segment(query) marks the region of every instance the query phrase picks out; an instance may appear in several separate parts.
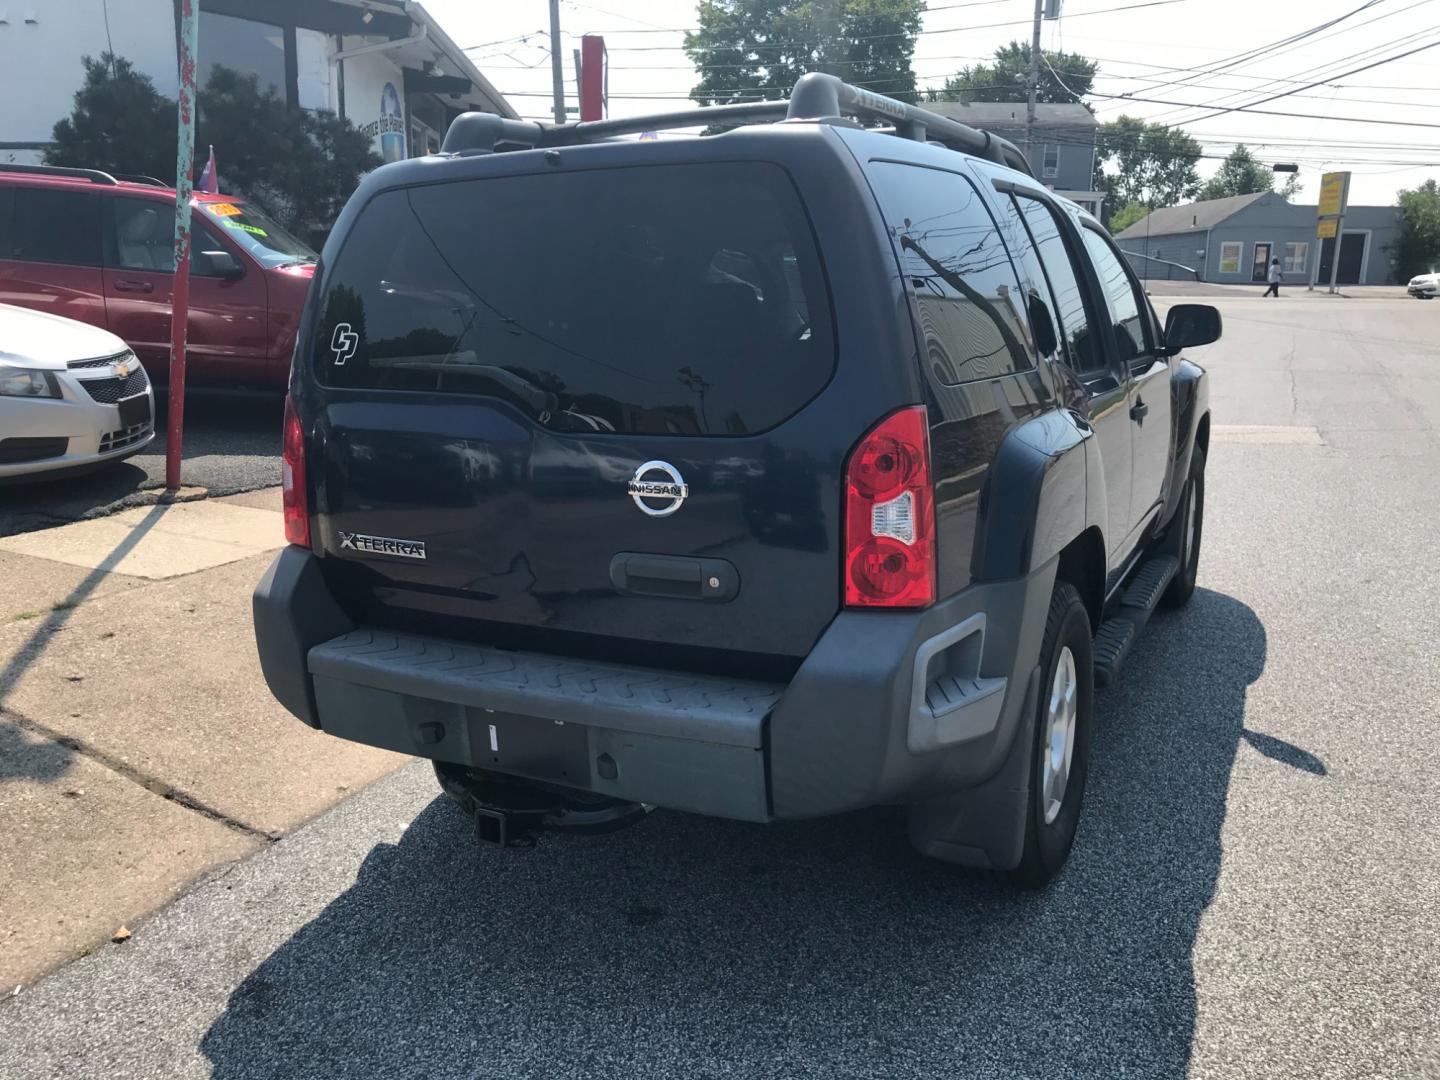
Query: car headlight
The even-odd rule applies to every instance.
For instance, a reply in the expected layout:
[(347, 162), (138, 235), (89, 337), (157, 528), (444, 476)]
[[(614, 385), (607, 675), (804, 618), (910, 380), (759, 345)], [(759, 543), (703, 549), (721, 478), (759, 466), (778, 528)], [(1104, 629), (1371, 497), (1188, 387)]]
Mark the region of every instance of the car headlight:
[(44, 371), (11, 367), (0, 365), (0, 396), (52, 398), (61, 397), (59, 387), (51, 373)]

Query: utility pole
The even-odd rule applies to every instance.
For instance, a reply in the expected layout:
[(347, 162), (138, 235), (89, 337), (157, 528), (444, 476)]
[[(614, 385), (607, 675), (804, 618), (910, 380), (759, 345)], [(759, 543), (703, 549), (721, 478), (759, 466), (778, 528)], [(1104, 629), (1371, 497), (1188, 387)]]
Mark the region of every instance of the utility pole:
[(560, 42), (560, 23), (559, 0), (549, 0), (550, 32), (550, 48), (552, 63), (553, 97), (554, 122), (562, 125), (566, 120), (562, 56)]
[(186, 347), (191, 237), (191, 206), (195, 127), (198, 101), (195, 80), (198, 39), (197, 4), (192, 0), (183, 0), (179, 6), (178, 62), (179, 84), (177, 116), (177, 173), (173, 239), (174, 253), (171, 304), (171, 351), (168, 372), (168, 430), (166, 450), (166, 490), (174, 493), (180, 486), (186, 376)]
[(1033, 171), (1033, 131), (1035, 120), (1040, 57), (1042, 19), (1045, 12), (1045, 0), (1035, 0), (1032, 38), (1030, 56), (1024, 154)]

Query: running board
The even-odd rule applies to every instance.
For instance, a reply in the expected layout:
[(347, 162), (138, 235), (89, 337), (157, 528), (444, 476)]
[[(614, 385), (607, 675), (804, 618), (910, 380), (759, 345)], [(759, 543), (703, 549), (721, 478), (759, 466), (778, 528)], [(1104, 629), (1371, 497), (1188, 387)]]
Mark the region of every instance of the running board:
[(1143, 563), (1122, 593), (1118, 610), (1101, 624), (1093, 643), (1095, 684), (1102, 687), (1114, 682), (1125, 659), (1143, 627), (1153, 612), (1178, 569), (1178, 561), (1173, 555), (1155, 556)]

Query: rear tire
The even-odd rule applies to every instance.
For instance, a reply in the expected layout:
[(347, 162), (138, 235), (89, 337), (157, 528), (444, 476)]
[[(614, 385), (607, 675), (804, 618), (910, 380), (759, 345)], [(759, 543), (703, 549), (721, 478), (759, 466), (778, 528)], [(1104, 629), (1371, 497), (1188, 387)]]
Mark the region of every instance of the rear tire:
[(1198, 446), (1193, 449), (1189, 472), (1181, 502), (1161, 544), (1162, 551), (1175, 556), (1179, 562), (1179, 567), (1161, 599), (1161, 604), (1168, 608), (1178, 608), (1188, 602), (1195, 589), (1198, 571), (1198, 562), (1203, 530), (1205, 484), (1204, 480), (1205, 460), (1203, 452)]
[(1050, 883), (1064, 866), (1075, 838), (1088, 770), (1088, 758), (1093, 722), (1093, 654), (1089, 614), (1075, 586), (1058, 580), (1052, 594), (1041, 652), (1042, 677), (1031, 734), (1030, 777), (1022, 855), (1017, 867), (1001, 875), (1012, 884), (1023, 889), (1039, 889)]

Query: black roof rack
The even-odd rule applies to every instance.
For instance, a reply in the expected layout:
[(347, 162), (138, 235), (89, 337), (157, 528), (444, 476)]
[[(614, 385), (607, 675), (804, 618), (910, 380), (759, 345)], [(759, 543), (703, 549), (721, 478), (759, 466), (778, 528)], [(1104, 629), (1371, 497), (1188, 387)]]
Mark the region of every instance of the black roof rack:
[(894, 126), (887, 132), (914, 141), (933, 142), (1034, 175), (1024, 155), (1008, 140), (918, 107), (851, 85), (832, 75), (812, 71), (797, 80), (788, 101), (767, 101), (705, 107), (612, 120), (586, 121), (558, 125), (507, 119), (490, 113), (467, 112), (451, 122), (441, 153), (478, 153), (571, 145), (659, 129), (705, 125), (759, 123), (780, 120), (839, 120), (843, 118), (884, 121)]
[(97, 170), (45, 165), (0, 164), (0, 172), (70, 177), (86, 179), (95, 184), (114, 186), (117, 182), (116, 176)]

